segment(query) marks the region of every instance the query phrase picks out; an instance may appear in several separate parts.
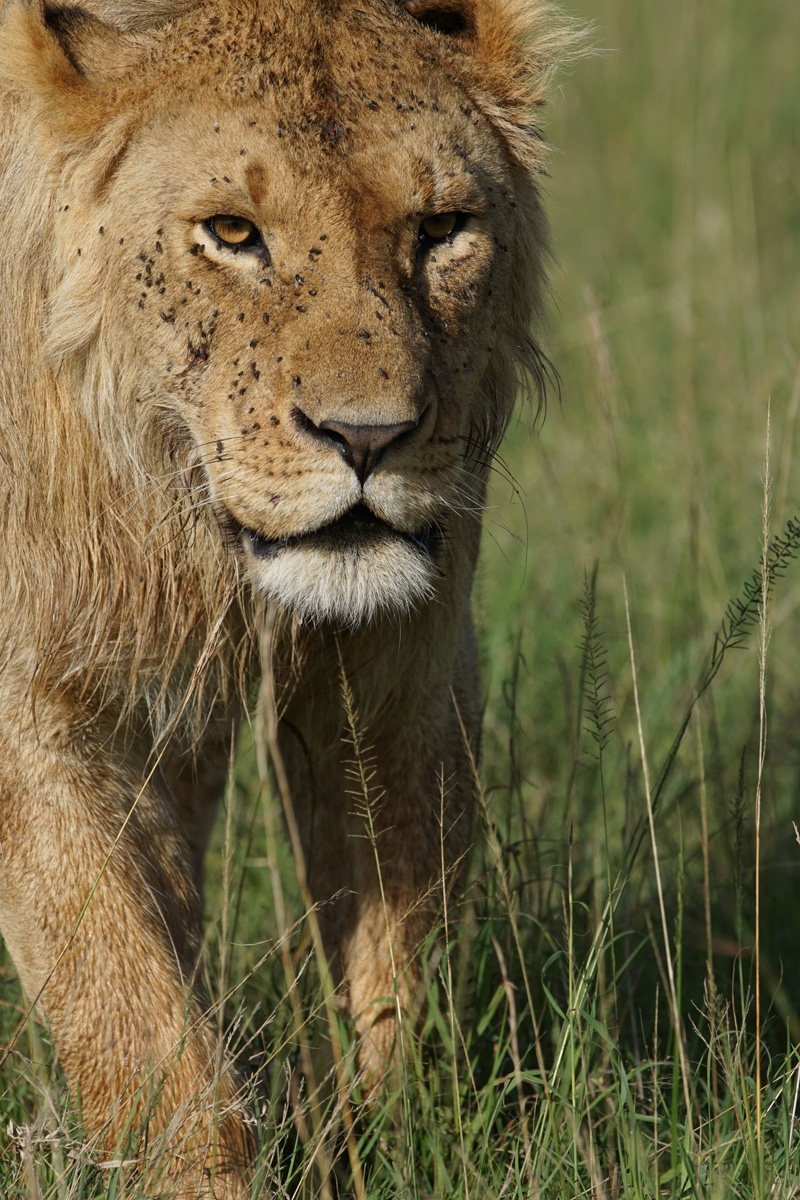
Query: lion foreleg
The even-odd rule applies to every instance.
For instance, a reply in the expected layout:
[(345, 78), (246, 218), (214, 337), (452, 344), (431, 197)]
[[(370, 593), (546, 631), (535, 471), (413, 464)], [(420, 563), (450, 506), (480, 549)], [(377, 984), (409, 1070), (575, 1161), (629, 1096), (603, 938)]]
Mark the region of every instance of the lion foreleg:
[[(414, 1036), (414, 1025), (426, 1002), (426, 947), (431, 950), (431, 936), (440, 925), (462, 860), (467, 838), (468, 789), (455, 787), (444, 763), (431, 756), (420, 766), (419, 760), (388, 776), (382, 799), (360, 835), (351, 824), (350, 873), (356, 895), (351, 918), (341, 943), (342, 966), (349, 985), (350, 1006), (361, 1041), (359, 1064), (371, 1086), (385, 1074), (391, 1061), (409, 1052), (404, 1040)], [(366, 814), (356, 812), (354, 824)]]
[(131, 1159), (148, 1184), (177, 1188), (179, 1195), (198, 1195), (212, 1176), (218, 1176), (216, 1195), (237, 1195), (238, 1181), (250, 1155), (250, 1139), (237, 1103), (235, 1082), (217, 1050), (193, 978), (199, 947), (199, 903), (185, 840), (166, 796), (97, 753), (87, 759), (73, 753), (51, 754), (40, 744), (32, 748), (24, 769), (25, 786), (0, 781), (0, 924), (28, 994), (48, 1019), (58, 1054), (87, 1129), (94, 1133), (102, 1159)]
[(403, 736), (398, 739), (395, 726), (371, 739), (368, 726), (363, 734), (368, 760), (363, 775), (353, 759), (352, 745), (346, 740), (338, 751), (319, 758), (313, 786), (309, 784), (309, 773), (295, 754), (294, 788), (307, 840), (308, 872), (326, 946), (344, 988), (360, 1042), (359, 1065), (370, 1091), (404, 1051), (403, 1040), (414, 1035), (414, 1023), (425, 1003), (424, 952), (443, 915), (466, 849), (472, 788), (471, 768), (449, 688), (434, 713), (424, 712), (416, 729), (405, 710)]

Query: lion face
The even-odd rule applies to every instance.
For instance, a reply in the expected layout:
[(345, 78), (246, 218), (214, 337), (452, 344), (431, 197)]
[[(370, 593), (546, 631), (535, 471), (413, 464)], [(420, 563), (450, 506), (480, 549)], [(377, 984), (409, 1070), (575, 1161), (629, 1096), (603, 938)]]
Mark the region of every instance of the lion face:
[(242, 557), (255, 588), (303, 618), (356, 625), (380, 611), (405, 611), (431, 598), (447, 565), (454, 528), (481, 508), (485, 455), (471, 453), (486, 419), (487, 379), (504, 334), (502, 322), (520, 253), (519, 171), (514, 172), (506, 144), (450, 63), (455, 54), (442, 38), (392, 4), (343, 2), (335, 22), (320, 14), (295, 28), (291, 7), (232, 5), (229, 23), (197, 10), (154, 34), (130, 81), (117, 82), (114, 103), (138, 116), (135, 132), (124, 134), (92, 222), (103, 234), (84, 233), (82, 255), (102, 257), (104, 282), (136, 354), (138, 420), (160, 421), (180, 450), (227, 540)]

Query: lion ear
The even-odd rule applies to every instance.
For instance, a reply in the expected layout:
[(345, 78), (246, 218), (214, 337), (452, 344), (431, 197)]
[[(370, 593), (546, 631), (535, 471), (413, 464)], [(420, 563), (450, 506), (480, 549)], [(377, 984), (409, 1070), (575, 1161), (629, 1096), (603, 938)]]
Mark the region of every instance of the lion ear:
[(453, 61), (467, 66), (465, 81), (475, 101), (505, 139), (513, 156), (529, 171), (542, 171), (544, 160), (542, 138), (533, 115), (535, 108), (546, 102), (551, 79), (558, 66), (587, 52), (587, 29), (562, 14), (549, 0), (400, 0), (408, 15), (435, 31), (454, 52)]
[(11, 0), (6, 5), (0, 24), (0, 77), (3, 89), (45, 104), (55, 104), (61, 107), (71, 99), (87, 102), (90, 109), (95, 107), (99, 88), (129, 74), (134, 64), (146, 52), (147, 40), (142, 35), (132, 34), (106, 24), (95, 16), (77, 7), (49, 7), (39, 0)]
[(118, 30), (129, 32), (143, 32), (154, 31), (188, 9), (197, 5), (198, 0), (80, 0), (80, 9)]
[(145, 49), (142, 39), (106, 23), (82, 8), (67, 6), (47, 7), (43, 11), (44, 23), (75, 70), (81, 76), (96, 83), (109, 81), (126, 74)]
[(473, 7), (469, 0), (410, 0), (405, 5), (406, 11), (421, 24), (443, 34), (467, 40), (475, 34), (475, 24)]

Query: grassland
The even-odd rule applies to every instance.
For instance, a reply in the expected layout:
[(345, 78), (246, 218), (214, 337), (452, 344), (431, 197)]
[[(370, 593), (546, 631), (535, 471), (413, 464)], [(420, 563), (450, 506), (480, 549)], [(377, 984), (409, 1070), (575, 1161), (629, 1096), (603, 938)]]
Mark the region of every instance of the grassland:
[[(595, 23), (594, 43), (605, 51), (570, 68), (548, 117), (555, 152), (547, 185), (557, 259), (548, 349), (562, 380), (539, 430), (525, 407), (498, 463), (477, 591), (486, 697), (480, 825), (457, 930), (431, 948), (428, 1016), (391, 1104), (357, 1111), (356, 1152), (365, 1180), (362, 1191), (342, 1150), (337, 1109), (315, 1115), (296, 1086), (304, 1047), (324, 1045), (330, 1035), (293, 869), (275, 809), (247, 744), (215, 839), (208, 904), (208, 987), (214, 997), (241, 980), (223, 1012), (234, 1045), (251, 1064), (259, 1098), (262, 1177), (275, 1195), (442, 1198), (787, 1197), (800, 1195), (800, 1132), (795, 1127), (800, 1079), (800, 849), (792, 822), (800, 820), (800, 567), (791, 542), (762, 621), (758, 602), (748, 603), (745, 635), (719, 658), (715, 677), (698, 698), (727, 609), (762, 563), (765, 494), (769, 535), (780, 534), (800, 507), (797, 418), (800, 401), (800, 8), (788, 0), (675, 0), (579, 0), (572, 10)], [(78, 1200), (118, 1194), (119, 1179), (85, 1160), (44, 1030), (31, 1023), (3, 1071), (0, 1094), (0, 1195)], [(13, 1028), (22, 1002), (10, 964), (0, 960), (1, 1028)], [(272, 943), (283, 930), (292, 931), (282, 955)]]

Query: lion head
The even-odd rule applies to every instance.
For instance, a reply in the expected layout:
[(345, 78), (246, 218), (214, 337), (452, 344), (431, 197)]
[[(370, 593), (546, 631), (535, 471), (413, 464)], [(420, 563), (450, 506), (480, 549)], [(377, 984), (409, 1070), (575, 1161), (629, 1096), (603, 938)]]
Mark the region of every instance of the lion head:
[(169, 19), (127, 7), (124, 21), (110, 4), (98, 8), (114, 25), (79, 9), (54, 8), (42, 19), (18, 2), (7, 9), (4, 69), (25, 99), (39, 138), (49, 136), (51, 196), (45, 354), (57, 370), (68, 363), (90, 426), (115, 461), (124, 453), (143, 472), (192, 493), (192, 505), (212, 515), (257, 590), (303, 618), (356, 625), (383, 611), (407, 610), (434, 596), (460, 518), (481, 508), (486, 463), (508, 420), (519, 361), (539, 372), (541, 359), (528, 330), (541, 302), (546, 234), (535, 182), (543, 154), (531, 107), (540, 99), (546, 55), (532, 69), (520, 45), (520, 19), (498, 4), (340, 0), (297, 11), (289, 0), (233, 0), (223, 5), (175, 8)]

